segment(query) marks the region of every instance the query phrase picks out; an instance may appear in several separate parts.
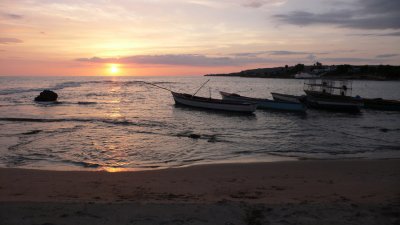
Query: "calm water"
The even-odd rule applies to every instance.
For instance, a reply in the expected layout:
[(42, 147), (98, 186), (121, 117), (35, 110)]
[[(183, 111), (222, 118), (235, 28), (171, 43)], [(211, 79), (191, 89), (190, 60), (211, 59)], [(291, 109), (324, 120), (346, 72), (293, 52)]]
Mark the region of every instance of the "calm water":
[[(400, 113), (365, 110), (358, 114), (335, 113), (311, 110), (305, 115), (260, 110), (250, 117), (175, 106), (170, 93), (144, 84), (139, 81), (146, 81), (179, 91), (192, 93), (208, 78), (200, 77), (120, 77), (116, 78), (104, 77), (10, 78), (0, 76), (0, 167), (20, 167), (69, 170), (74, 169), (139, 169), (183, 166), (206, 163), (249, 161), (267, 161), (299, 159), (382, 158), (400, 158)], [(262, 97), (270, 97), (270, 92), (279, 92), (291, 94), (303, 94), (303, 80), (229, 78), (215, 77), (197, 95), (209, 97), (210, 89), (213, 97), (220, 98), (218, 90), (237, 92), (244, 95)], [(400, 99), (400, 82), (353, 81), (353, 95), (394, 99)], [(60, 104), (39, 104), (32, 101), (35, 96), (46, 87), (58, 92)], [(198, 139), (188, 138), (189, 134), (198, 134), (202, 137)]]

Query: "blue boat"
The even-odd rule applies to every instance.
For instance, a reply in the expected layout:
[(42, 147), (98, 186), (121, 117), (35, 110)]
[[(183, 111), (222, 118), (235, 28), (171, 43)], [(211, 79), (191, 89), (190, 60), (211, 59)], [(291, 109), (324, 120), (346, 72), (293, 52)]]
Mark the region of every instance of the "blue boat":
[(229, 93), (220, 91), (220, 93), (222, 96), (224, 100), (240, 101), (245, 102), (257, 103), (257, 108), (264, 109), (280, 110), (285, 111), (299, 112), (303, 112), (303, 114), (306, 110), (306, 109), (305, 105), (301, 103), (282, 101), (276, 101), (268, 99), (256, 98), (247, 97), (243, 96), (233, 93)]
[(216, 110), (221, 110), (234, 112), (247, 113), (252, 113), (256, 110), (257, 104), (252, 102), (235, 101), (231, 101), (223, 99), (216, 99), (194, 96), (190, 94), (180, 93), (171, 91), (171, 92), (176, 103), (177, 104), (194, 107), (201, 108)]

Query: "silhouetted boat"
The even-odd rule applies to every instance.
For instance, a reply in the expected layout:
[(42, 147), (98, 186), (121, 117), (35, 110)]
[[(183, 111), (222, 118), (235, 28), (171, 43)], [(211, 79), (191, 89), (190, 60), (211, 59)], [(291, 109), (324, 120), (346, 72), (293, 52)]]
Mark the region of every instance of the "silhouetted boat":
[(400, 111), (400, 101), (394, 100), (388, 100), (380, 98), (372, 99), (367, 99), (363, 98), (362, 100), (364, 104), (364, 107), (367, 108), (379, 110), (396, 111)]
[(361, 102), (361, 98), (357, 99), (357, 98), (351, 96), (339, 95), (332, 94), (323, 92), (315, 91), (304, 90), (307, 96), (311, 96), (315, 98), (326, 99), (340, 101), (352, 101)]
[(305, 112), (307, 108), (303, 104), (299, 102), (299, 103), (283, 101), (276, 101), (268, 99), (256, 98), (247, 97), (243, 96), (233, 93), (229, 93), (220, 91), (221, 96), (222, 95), (223, 99), (235, 101), (250, 102), (255, 103), (257, 104), (257, 108), (266, 109), (281, 110), (288, 111), (301, 112)]
[(299, 96), (284, 94), (277, 93), (271, 92), (271, 94), (274, 100), (279, 101), (290, 102), (297, 103), (301, 103), (302, 99), (304, 99), (305, 96)]
[(220, 99), (216, 99), (194, 96), (189, 94), (183, 93), (179, 93), (171, 91), (176, 104), (180, 104), (193, 107), (209, 109), (216, 110), (221, 110), (234, 112), (249, 113), (253, 113), (257, 107), (256, 103), (237, 101), (232, 101)]
[(355, 112), (359, 112), (363, 104), (362, 100), (347, 95), (352, 90), (350, 81), (339, 81), (339, 85), (335, 85), (336, 82), (332, 80), (321, 80), (319, 83), (315, 80), (311, 80), (305, 84), (304, 90), (307, 96), (306, 101), (307, 106), (312, 108), (329, 110), (340, 111)]
[(347, 101), (342, 101), (338, 100), (328, 99), (315, 98), (311, 96), (307, 96), (306, 101), (306, 105), (311, 108), (319, 109), (336, 111), (355, 112), (360, 112), (360, 110), (363, 104), (359, 101), (353, 101), (355, 102)]
[(257, 109), (257, 104), (253, 103), (245, 102), (231, 101), (220, 99), (212, 99), (210, 91), (210, 98), (201, 97), (195, 96), (198, 92), (209, 80), (205, 81), (197, 90), (194, 94), (181, 93), (175, 92), (167, 88), (163, 87), (157, 85), (152, 83), (144, 82), (143, 83), (151, 85), (164, 90), (170, 91), (173, 97), (176, 104), (198, 108), (226, 111), (242, 113), (252, 113)]

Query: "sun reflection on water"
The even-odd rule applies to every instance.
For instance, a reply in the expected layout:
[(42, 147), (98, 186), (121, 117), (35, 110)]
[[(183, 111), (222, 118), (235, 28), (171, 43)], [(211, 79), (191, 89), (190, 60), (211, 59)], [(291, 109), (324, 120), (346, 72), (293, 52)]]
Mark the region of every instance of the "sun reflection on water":
[(101, 171), (105, 171), (110, 173), (121, 172), (126, 172), (139, 171), (136, 169), (121, 168), (109, 167), (103, 167), (99, 170)]
[(122, 117), (120, 103), (121, 105), (122, 100), (121, 96), (118, 94), (121, 93), (121, 86), (119, 85), (117, 86), (112, 86), (110, 90), (109, 89), (109, 93), (115, 95), (115, 97), (114, 98), (110, 100), (111, 106), (110, 111), (107, 115), (111, 118), (120, 118)]

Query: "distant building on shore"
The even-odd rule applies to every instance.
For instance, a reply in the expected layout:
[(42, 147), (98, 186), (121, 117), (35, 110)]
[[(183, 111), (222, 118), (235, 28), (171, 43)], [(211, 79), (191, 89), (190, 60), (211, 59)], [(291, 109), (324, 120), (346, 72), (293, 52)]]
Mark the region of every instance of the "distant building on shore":
[(305, 72), (301, 72), (294, 75), (295, 80), (296, 79), (305, 79), (316, 78), (320, 77), (318, 75), (312, 74)]

